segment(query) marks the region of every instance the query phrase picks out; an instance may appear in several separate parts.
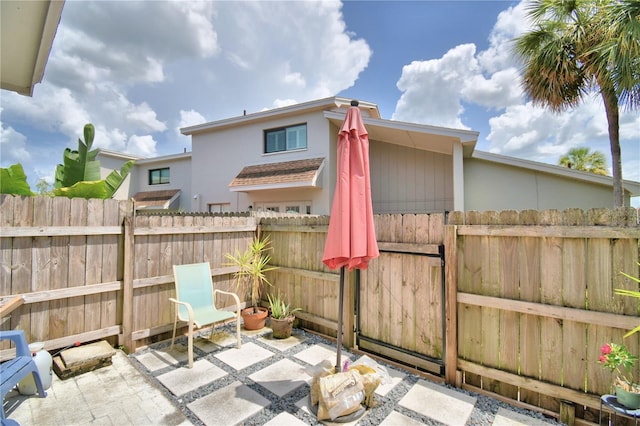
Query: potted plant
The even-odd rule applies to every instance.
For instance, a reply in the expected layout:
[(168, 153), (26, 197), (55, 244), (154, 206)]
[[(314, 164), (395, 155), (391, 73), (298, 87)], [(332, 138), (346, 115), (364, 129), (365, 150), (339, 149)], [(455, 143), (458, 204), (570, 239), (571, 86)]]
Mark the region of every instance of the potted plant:
[(601, 354), (598, 362), (613, 372), (617, 373), (614, 383), (616, 393), (616, 397), (619, 403), (631, 409), (636, 409), (640, 408), (640, 386), (634, 382), (632, 369), (638, 358), (632, 355), (624, 345), (613, 343), (608, 343), (601, 346)]
[(267, 295), (271, 313), (270, 323), (273, 330), (273, 337), (277, 339), (283, 339), (291, 336), (293, 325), (295, 318), (294, 313), (301, 310), (301, 308), (291, 308), (278, 291), (278, 294), (272, 298), (271, 295)]
[[(613, 343), (609, 343), (602, 346), (599, 361), (606, 368), (617, 373), (614, 383), (616, 393), (616, 397), (619, 403), (630, 409), (636, 409), (640, 408), (640, 385), (634, 381), (633, 372), (633, 367), (638, 358), (632, 355), (624, 345)], [(621, 289), (615, 289), (615, 293), (619, 295), (640, 298), (640, 292), (631, 290)], [(640, 284), (640, 278), (621, 272), (623, 276)], [(623, 338), (626, 338), (640, 330), (640, 325), (626, 333)]]
[(265, 285), (271, 285), (265, 273), (277, 269), (277, 267), (268, 265), (272, 258), (267, 252), (271, 249), (269, 236), (262, 238), (256, 236), (243, 252), (237, 249), (234, 254), (226, 253), (225, 256), (229, 261), (226, 266), (238, 266), (238, 271), (233, 274), (236, 280), (236, 289), (244, 294), (244, 300), (250, 299), (252, 305), (242, 310), (241, 315), (243, 318), (245, 330), (258, 330), (263, 328), (269, 311), (265, 308), (258, 306)]

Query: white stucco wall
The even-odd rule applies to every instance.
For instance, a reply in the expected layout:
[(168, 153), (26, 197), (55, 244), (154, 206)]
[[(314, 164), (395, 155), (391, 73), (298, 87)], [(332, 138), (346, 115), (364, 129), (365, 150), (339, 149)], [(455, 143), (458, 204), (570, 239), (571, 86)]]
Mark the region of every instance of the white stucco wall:
[(612, 191), (611, 187), (517, 167), (470, 158), (465, 158), (464, 163), (465, 201), (465, 209), (479, 211), (516, 209), (514, 210), (536, 209), (534, 210), (575, 208), (586, 209), (600, 207), (610, 208), (612, 203)]
[[(191, 184), (191, 159), (189, 155), (176, 155), (174, 156), (159, 157), (151, 160), (141, 160), (136, 162), (135, 169), (134, 178), (131, 184), (132, 195), (138, 192), (154, 191), (180, 189), (181, 193), (179, 201), (179, 209), (185, 211), (199, 211), (193, 208), (195, 202), (192, 197)], [(170, 182), (166, 184), (149, 185), (149, 170), (165, 168), (170, 167)]]
[[(321, 110), (295, 116), (245, 124), (241, 126), (224, 129), (217, 129), (212, 132), (192, 135), (192, 194), (200, 194), (201, 206), (206, 210), (207, 203), (229, 203), (231, 211), (247, 211), (249, 206), (257, 202), (276, 201), (312, 201), (312, 214), (329, 214), (329, 196), (326, 190), (329, 186), (329, 175), (327, 168), (330, 153), (328, 143), (330, 124), (323, 116)], [(325, 157), (325, 168), (319, 179), (319, 184), (322, 189), (294, 189), (274, 191), (234, 192), (230, 191), (228, 185), (245, 166), (314, 158)], [(301, 150), (264, 154), (264, 130), (294, 125), (307, 123), (307, 148)]]

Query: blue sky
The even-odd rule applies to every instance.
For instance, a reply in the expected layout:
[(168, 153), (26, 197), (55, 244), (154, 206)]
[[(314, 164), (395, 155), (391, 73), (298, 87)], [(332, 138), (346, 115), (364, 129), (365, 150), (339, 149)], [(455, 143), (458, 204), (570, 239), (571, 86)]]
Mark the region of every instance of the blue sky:
[[(56, 164), (62, 161), (64, 147), (75, 149), (85, 123), (96, 125), (96, 146), (146, 157), (172, 154), (191, 149), (189, 138), (178, 133), (181, 127), (305, 101), (336, 95), (378, 103), (382, 118), (479, 131), (478, 150), (554, 164), (572, 147), (587, 146), (610, 156), (602, 101), (595, 95), (573, 110), (558, 115), (531, 105), (519, 87), (519, 65), (510, 53), (510, 41), (527, 28), (523, 4), (517, 1), (359, 1), (337, 2), (289, 1), (202, 1), (66, 1), (43, 81), (37, 85), (31, 98), (2, 90), (0, 119), (2, 128), (0, 159), (2, 167), (21, 162), (32, 186), (42, 177), (52, 182)], [(637, 111), (621, 113), (621, 138), (624, 179), (640, 181), (640, 115)]]

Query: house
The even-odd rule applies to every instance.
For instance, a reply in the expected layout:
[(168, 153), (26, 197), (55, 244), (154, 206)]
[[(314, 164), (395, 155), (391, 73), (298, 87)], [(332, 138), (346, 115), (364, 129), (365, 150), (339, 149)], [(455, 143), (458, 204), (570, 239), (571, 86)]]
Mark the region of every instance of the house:
[[(227, 212), (257, 210), (325, 215), (330, 212), (336, 177), (336, 152), (338, 132), (351, 99), (332, 97), (201, 124), (180, 129), (182, 133), (192, 137), (192, 152), (179, 155), (137, 160), (127, 190), (128, 197), (158, 197), (168, 202), (171, 194), (175, 205), (185, 211)], [(612, 203), (612, 178), (511, 157), (476, 151), (478, 132), (382, 119), (375, 104), (361, 101), (359, 105), (369, 135), (371, 186), (374, 213), (422, 213), (460, 210), (551, 209), (610, 207)], [(624, 181), (625, 203), (629, 205), (630, 197), (640, 195), (640, 182)], [(179, 190), (179, 193), (161, 193), (168, 190)]]
[(32, 96), (35, 84), (41, 82), (44, 75), (45, 68), (60, 19), (64, 3), (62, 0), (42, 1), (8, 1), (2, 0), (0, 4), (0, 38), (2, 42), (2, 61), (0, 61), (0, 88), (28, 96)]

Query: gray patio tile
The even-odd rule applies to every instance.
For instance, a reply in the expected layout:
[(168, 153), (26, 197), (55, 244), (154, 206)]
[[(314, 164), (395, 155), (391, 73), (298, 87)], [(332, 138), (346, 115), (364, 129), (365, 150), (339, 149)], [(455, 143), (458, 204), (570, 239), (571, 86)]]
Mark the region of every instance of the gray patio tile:
[(264, 360), (274, 355), (274, 353), (251, 342), (243, 345), (241, 349), (234, 348), (230, 348), (221, 353), (215, 355), (215, 357), (233, 368), (237, 370), (241, 370), (256, 363)]
[(419, 380), (399, 402), (399, 405), (450, 426), (458, 425), (465, 425), (470, 416), (476, 402), (476, 398), (424, 380)]
[(290, 349), (300, 343), (304, 342), (307, 338), (298, 330), (294, 329), (292, 333), (291, 337), (284, 339), (277, 339), (273, 338), (272, 333), (266, 334), (258, 339), (271, 347), (283, 351)]
[(307, 383), (311, 380), (310, 376), (304, 372), (303, 367), (293, 361), (285, 359), (280, 361), (254, 373), (249, 376), (253, 381), (264, 387), (273, 393), (281, 397)]
[(306, 426), (307, 424), (303, 421), (288, 413), (283, 412), (265, 424), (265, 426)]
[(225, 371), (204, 359), (202, 359), (194, 362), (193, 368), (179, 368), (158, 376), (157, 379), (176, 396), (181, 395), (205, 385), (227, 375)]
[(151, 372), (173, 365), (177, 364), (188, 359), (188, 355), (186, 346), (181, 344), (175, 344), (173, 348), (167, 347), (163, 349), (147, 352), (135, 357)]
[(417, 426), (422, 425), (422, 423), (395, 411), (392, 411), (380, 424), (380, 426)]
[[(296, 358), (314, 366), (325, 360), (330, 361), (333, 366), (336, 362), (337, 348), (322, 344), (317, 344), (295, 355)], [(341, 354), (341, 364), (348, 358), (343, 351)]]
[(257, 413), (269, 405), (270, 401), (240, 382), (235, 382), (230, 385), (210, 394), (198, 399), (187, 406), (201, 421), (207, 425), (217, 426), (222, 425), (234, 425), (239, 424), (249, 417)]
[(549, 425), (554, 423), (550, 422), (546, 422), (540, 419), (535, 419), (530, 416), (526, 416), (522, 414), (503, 408), (499, 408), (494, 420), (492, 424), (494, 426), (544, 426)]

